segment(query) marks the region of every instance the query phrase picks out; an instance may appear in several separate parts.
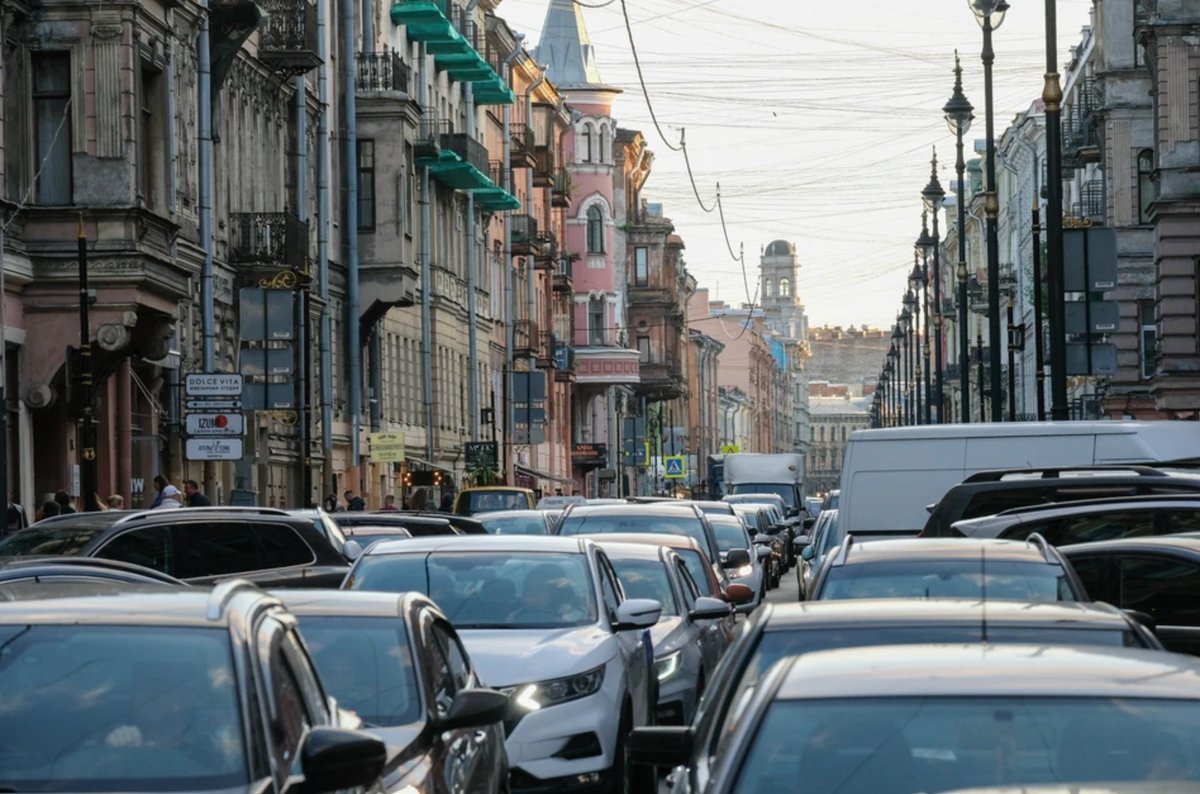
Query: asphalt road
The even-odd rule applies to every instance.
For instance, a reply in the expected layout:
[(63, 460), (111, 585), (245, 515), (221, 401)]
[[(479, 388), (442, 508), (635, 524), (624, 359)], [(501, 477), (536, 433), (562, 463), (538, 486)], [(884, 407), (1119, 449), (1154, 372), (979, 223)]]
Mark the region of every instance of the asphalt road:
[(796, 575), (796, 568), (794, 567), (783, 573), (781, 579), (780, 586), (773, 590), (768, 591), (766, 600), (770, 603), (797, 603), (799, 590)]

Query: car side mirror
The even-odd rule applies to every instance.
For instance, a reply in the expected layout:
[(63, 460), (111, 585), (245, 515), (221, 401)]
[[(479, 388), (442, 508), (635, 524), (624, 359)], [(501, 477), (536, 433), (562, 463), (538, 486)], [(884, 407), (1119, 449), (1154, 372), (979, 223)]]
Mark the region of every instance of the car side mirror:
[(752, 541), (756, 544), (765, 545), (770, 545), (772, 541), (771, 536), (765, 533), (756, 533)]
[(815, 556), (815, 552), (811, 544), (804, 547), (801, 552), (801, 557), (806, 561), (812, 561)]
[(647, 726), (634, 729), (629, 735), (629, 754), (631, 763), (667, 769), (675, 766), (689, 763), (695, 741), (695, 729), (691, 726)]
[[(752, 602), (754, 597), (754, 592), (749, 586), (738, 583), (732, 583), (725, 588), (725, 596), (731, 604), (739, 605)], [(718, 600), (716, 599), (705, 598), (697, 600), (696, 604), (699, 605), (700, 600)]]
[[(729, 615), (733, 608), (731, 604), (720, 599), (709, 597), (698, 597), (689, 613), (689, 617), (693, 620), (708, 620), (724, 618)], [(733, 598), (727, 587), (726, 592), (727, 597)]]
[(634, 598), (636, 599), (627, 599), (618, 606), (616, 623), (613, 628), (617, 631), (622, 631), (649, 628), (657, 623), (661, 614), (662, 606), (658, 600)]
[(308, 732), (300, 749), (300, 766), (304, 780), (287, 788), (289, 794), (322, 794), (346, 789), (369, 788), (381, 776), (387, 757), (387, 748), (383, 741), (373, 735), (360, 731), (328, 727), (314, 727)]
[(773, 553), (772, 549), (768, 546), (758, 546), (756, 550), (757, 556), (759, 560), (763, 560), (771, 556)]
[(799, 553), (811, 545), (811, 536), (807, 535), (799, 535), (793, 539), (793, 548), (795, 552)]
[(722, 565), (726, 568), (739, 568), (751, 564), (751, 558), (748, 550), (744, 549), (733, 549), (728, 551)]
[(815, 519), (812, 517), (805, 517), (803, 520), (803, 526), (805, 530), (811, 529), (815, 522)]
[(352, 562), (359, 558), (363, 553), (363, 549), (360, 543), (356, 540), (352, 539), (348, 539), (343, 545), (342, 551), (343, 555), (347, 560)]
[(508, 696), (489, 688), (472, 688), (459, 691), (455, 696), (445, 717), (438, 721), (437, 730), (444, 731), (463, 728), (479, 728), (502, 721), (507, 717), (510, 707), (510, 700)]

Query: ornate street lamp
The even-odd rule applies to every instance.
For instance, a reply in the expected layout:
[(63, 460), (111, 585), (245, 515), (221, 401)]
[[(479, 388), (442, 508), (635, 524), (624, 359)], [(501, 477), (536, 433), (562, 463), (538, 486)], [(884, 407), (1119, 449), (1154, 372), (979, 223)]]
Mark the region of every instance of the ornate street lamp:
[[(934, 148), (931, 163), (931, 176), (929, 182), (921, 193), (925, 209), (932, 217), (932, 280), (934, 289), (932, 299), (933, 311), (936, 311), (934, 350), (934, 364), (936, 372), (934, 396), (934, 402), (937, 406), (937, 422), (942, 423), (943, 399), (943, 347), (941, 305), (940, 244), (939, 215), (944, 202), (945, 192), (937, 176), (937, 154)], [(927, 313), (925, 330), (926, 336), (925, 346), (927, 351), (929, 346), (928, 331), (928, 322), (929, 318)], [(925, 366), (928, 372), (928, 355)], [(925, 265), (928, 273), (928, 258)], [(926, 289), (926, 300), (930, 297)]]
[(1002, 406), (999, 392), (1001, 368), (1000, 344), (1000, 315), (998, 225), (999, 202), (996, 188), (995, 145), (992, 74), (994, 59), (992, 34), (1002, 23), (1009, 6), (1006, 0), (967, 0), (983, 32), (983, 46), (981, 57), (984, 69), (985, 107), (985, 167), (986, 181), (984, 197), (987, 260), (989, 351), (989, 368), (991, 379), (989, 394), (992, 422), (1002, 421)]
[[(1065, 420), (1069, 418), (1067, 402), (1063, 240), (1062, 217), (1063, 190), (1062, 185), (1061, 114), (1062, 92), (1057, 71), (1057, 35), (1056, 0), (1045, 0), (1045, 30), (1046, 70), (1042, 97), (1045, 109), (1047, 144), (1045, 158), (1047, 173), (1046, 179), (1047, 199), (1046, 219), (1047, 245), (1048, 328), (1050, 339), (1049, 349), (1051, 390), (1051, 420)], [(1041, 326), (1037, 328), (1037, 349), (1041, 349)]]
[(965, 167), (963, 139), (970, 127), (973, 119), (973, 107), (962, 92), (962, 71), (957, 51), (955, 55), (955, 83), (952, 95), (943, 108), (948, 126), (956, 138), (956, 148), (958, 265), (957, 269), (958, 287), (959, 374), (960, 381), (961, 421), (967, 423), (971, 422), (969, 372), (969, 331), (968, 327), (966, 246), (965, 227), (966, 212), (965, 201)]
[(904, 307), (898, 316), (898, 323), (901, 333), (901, 337), (904, 353), (904, 410), (905, 424), (915, 424), (912, 398), (913, 392), (913, 383), (914, 361), (911, 334), (912, 316), (908, 309)]
[[(931, 380), (929, 326), (932, 309), (929, 303), (928, 281), (925, 270), (919, 257), (915, 252), (914, 257), (914, 266), (908, 277), (910, 289), (917, 297), (917, 321), (923, 336), (922, 353), (925, 396), (923, 419), (925, 424), (931, 424), (933, 420), (932, 407), (938, 399), (938, 392), (933, 390)], [(923, 303), (925, 307), (924, 324), (921, 326), (921, 309)]]
[(902, 396), (904, 376), (903, 355), (902, 356), (904, 335), (897, 320), (892, 329), (892, 341), (893, 373), (894, 424), (898, 426), (902, 424), (903, 408)]
[[(924, 410), (922, 406), (922, 385), (919, 355), (921, 324), (920, 301), (911, 285), (903, 299), (905, 310), (909, 315), (909, 321), (911, 329), (911, 339), (915, 378), (913, 384), (914, 397), (913, 408), (913, 420), (915, 424), (927, 423), (928, 419), (923, 419)], [(924, 397), (927, 402), (929, 394), (926, 388)]]

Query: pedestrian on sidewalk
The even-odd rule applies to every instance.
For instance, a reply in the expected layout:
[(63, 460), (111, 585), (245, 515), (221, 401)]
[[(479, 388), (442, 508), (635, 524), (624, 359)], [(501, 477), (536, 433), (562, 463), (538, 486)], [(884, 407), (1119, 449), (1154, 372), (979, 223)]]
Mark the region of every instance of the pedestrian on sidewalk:
[(323, 508), (327, 513), (341, 512), (342, 508), (334, 494), (329, 494), (323, 502)]
[(381, 509), (381, 512), (399, 512), (399, 509), (396, 505), (396, 498), (394, 494), (389, 494), (385, 496), (384, 503)]
[(123, 496), (119, 494), (112, 494), (105, 501), (109, 510), (125, 510), (125, 501)]
[(211, 500), (200, 490), (198, 482), (193, 479), (185, 479), (184, 484), (185, 505), (188, 507), (208, 507), (212, 506)]
[(76, 512), (75, 508), (71, 505), (71, 496), (64, 490), (58, 490), (54, 496), (54, 500), (60, 507), (60, 514), (72, 514)]
[(344, 493), (347, 509), (349, 511), (365, 511), (365, 501), (360, 497), (355, 495), (353, 491), (347, 489)]
[(183, 507), (183, 495), (175, 486), (168, 484), (163, 488), (161, 493), (162, 497), (158, 507), (152, 509), (162, 510), (163, 509), (175, 509)]
[(153, 482), (156, 492), (157, 492), (148, 509), (156, 509), (160, 507), (163, 501), (165, 488), (170, 486), (169, 480), (162, 474), (158, 474), (153, 478)]
[(8, 496), (7, 518), (5, 528), (5, 533), (11, 533), (29, 526), (28, 516), (23, 507), (12, 500), (11, 491)]

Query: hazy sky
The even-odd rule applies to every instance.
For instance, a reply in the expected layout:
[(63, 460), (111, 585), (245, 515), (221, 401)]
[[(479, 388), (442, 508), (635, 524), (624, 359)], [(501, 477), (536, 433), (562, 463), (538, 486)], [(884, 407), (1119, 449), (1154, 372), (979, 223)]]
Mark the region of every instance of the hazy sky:
[[(625, 0), (650, 100), (667, 137), (676, 144), (682, 127), (701, 200), (711, 208), (719, 181), (727, 229), (734, 250), (744, 246), (751, 292), (755, 289), (760, 251), (774, 238), (796, 242), (801, 263), (800, 288), (811, 324), (891, 324), (912, 262), (912, 244), (920, 230), (920, 190), (928, 182), (931, 148), (937, 145), (943, 186), (954, 179), (954, 142), (940, 113), (953, 88), (953, 53), (957, 47), (963, 59), (965, 92), (977, 111), (969, 139), (983, 138), (982, 34), (965, 0)], [(620, 126), (643, 130), (657, 158), (643, 197), (661, 203), (687, 245), (686, 262), (699, 283), (729, 303), (747, 301), (739, 265), (729, 256), (717, 214), (702, 211), (689, 183), (682, 154), (669, 150), (654, 129), (637, 78), (619, 0), (580, 0), (604, 81), (624, 89), (613, 110)], [(1010, 0), (1012, 7), (995, 37), (995, 112), (997, 139), (1010, 120), (1041, 95), (1044, 69), (1044, 2)], [(1057, 0), (1060, 72), (1088, 20), (1092, 0)], [(536, 44), (549, 0), (504, 0), (497, 13)]]

